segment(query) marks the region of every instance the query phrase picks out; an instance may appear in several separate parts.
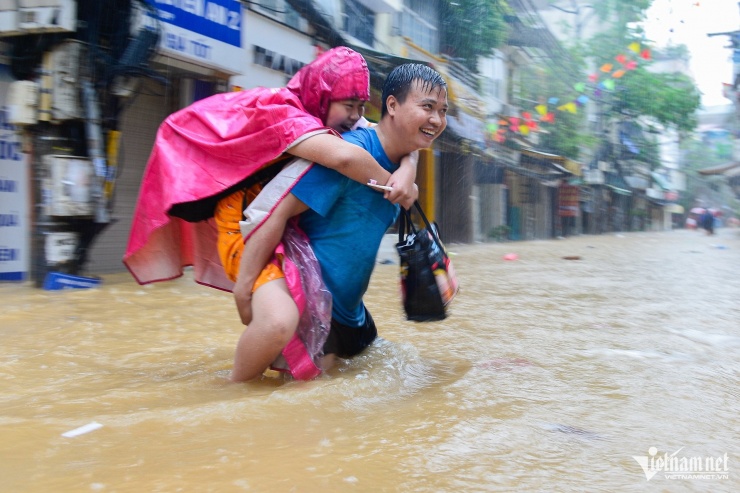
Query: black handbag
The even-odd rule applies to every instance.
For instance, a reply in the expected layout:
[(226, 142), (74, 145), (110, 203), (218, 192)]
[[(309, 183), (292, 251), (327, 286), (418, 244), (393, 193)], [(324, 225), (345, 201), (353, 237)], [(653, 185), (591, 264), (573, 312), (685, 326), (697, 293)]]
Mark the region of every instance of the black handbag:
[(400, 278), (403, 307), (408, 320), (420, 322), (442, 320), (446, 318), (446, 308), (458, 292), (459, 287), (454, 269), (438, 234), (436, 227), (431, 225), (417, 201), (414, 205), (426, 226), (418, 231), (412, 222), (410, 212), (402, 208), (399, 219), (398, 242), (396, 246), (400, 259)]

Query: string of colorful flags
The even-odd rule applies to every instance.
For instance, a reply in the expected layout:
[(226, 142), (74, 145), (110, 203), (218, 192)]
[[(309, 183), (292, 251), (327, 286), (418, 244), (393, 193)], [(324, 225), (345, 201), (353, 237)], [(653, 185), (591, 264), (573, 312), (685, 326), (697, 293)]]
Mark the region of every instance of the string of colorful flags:
[(538, 131), (541, 123), (555, 123), (556, 111), (577, 114), (578, 108), (586, 105), (590, 99), (586, 92), (591, 89), (591, 96), (595, 98), (601, 97), (604, 91), (614, 91), (616, 87), (616, 80), (621, 78), (627, 73), (636, 69), (640, 59), (647, 61), (651, 59), (651, 53), (649, 49), (645, 48), (638, 42), (632, 42), (627, 48), (628, 52), (619, 54), (615, 58), (615, 63), (604, 63), (597, 72), (588, 76), (588, 82), (578, 82), (573, 86), (578, 96), (562, 105), (557, 97), (549, 97), (546, 103), (541, 103), (534, 106), (534, 112), (528, 111), (521, 112), (521, 117), (509, 116), (503, 116), (496, 122), (489, 123), (487, 129), (492, 139), (496, 142), (503, 143), (506, 139), (507, 132), (511, 132), (526, 136), (531, 132)]

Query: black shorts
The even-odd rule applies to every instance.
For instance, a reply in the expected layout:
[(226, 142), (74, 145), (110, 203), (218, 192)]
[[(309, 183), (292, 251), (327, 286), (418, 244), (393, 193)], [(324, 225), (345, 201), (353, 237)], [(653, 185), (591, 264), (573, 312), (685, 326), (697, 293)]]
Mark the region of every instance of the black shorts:
[(341, 358), (350, 358), (359, 354), (365, 349), (370, 346), (377, 336), (377, 330), (374, 322), (369, 312), (365, 308), (366, 320), (365, 325), (358, 327), (352, 327), (341, 324), (332, 318), (330, 332), (323, 348), (325, 354), (334, 354)]

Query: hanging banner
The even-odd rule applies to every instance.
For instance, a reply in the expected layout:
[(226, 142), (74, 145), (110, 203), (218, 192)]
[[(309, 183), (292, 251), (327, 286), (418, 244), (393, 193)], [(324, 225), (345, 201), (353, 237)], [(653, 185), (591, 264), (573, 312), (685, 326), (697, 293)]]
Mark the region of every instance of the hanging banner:
[(559, 215), (562, 217), (576, 217), (578, 216), (580, 188), (578, 186), (566, 185), (561, 185), (559, 188)]
[(30, 254), (29, 237), (28, 175), (27, 156), (21, 152), (21, 140), (16, 128), (8, 122), (7, 98), (10, 84), (14, 80), (7, 65), (0, 64), (0, 281), (21, 281), (27, 278)]
[(154, 0), (163, 29), (159, 49), (159, 53), (196, 64), (220, 70), (230, 74), (239, 74), (243, 72), (245, 61), (245, 53), (242, 47), (242, 8), (240, 0)]

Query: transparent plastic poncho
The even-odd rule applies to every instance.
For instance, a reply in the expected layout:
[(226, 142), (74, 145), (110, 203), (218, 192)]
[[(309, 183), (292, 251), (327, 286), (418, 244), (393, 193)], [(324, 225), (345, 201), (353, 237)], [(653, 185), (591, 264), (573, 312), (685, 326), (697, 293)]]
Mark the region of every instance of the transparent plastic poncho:
[(332, 296), (324, 284), (319, 264), (305, 234), (297, 227), (297, 220), (293, 219), (287, 225), (280, 245), (275, 253), (283, 253), (283, 269), (289, 290), (300, 311), (300, 317), (296, 335), (283, 352), (293, 377), (304, 380), (317, 376), (320, 372), (320, 360), (323, 355), (323, 347), (330, 332), (332, 313)]

